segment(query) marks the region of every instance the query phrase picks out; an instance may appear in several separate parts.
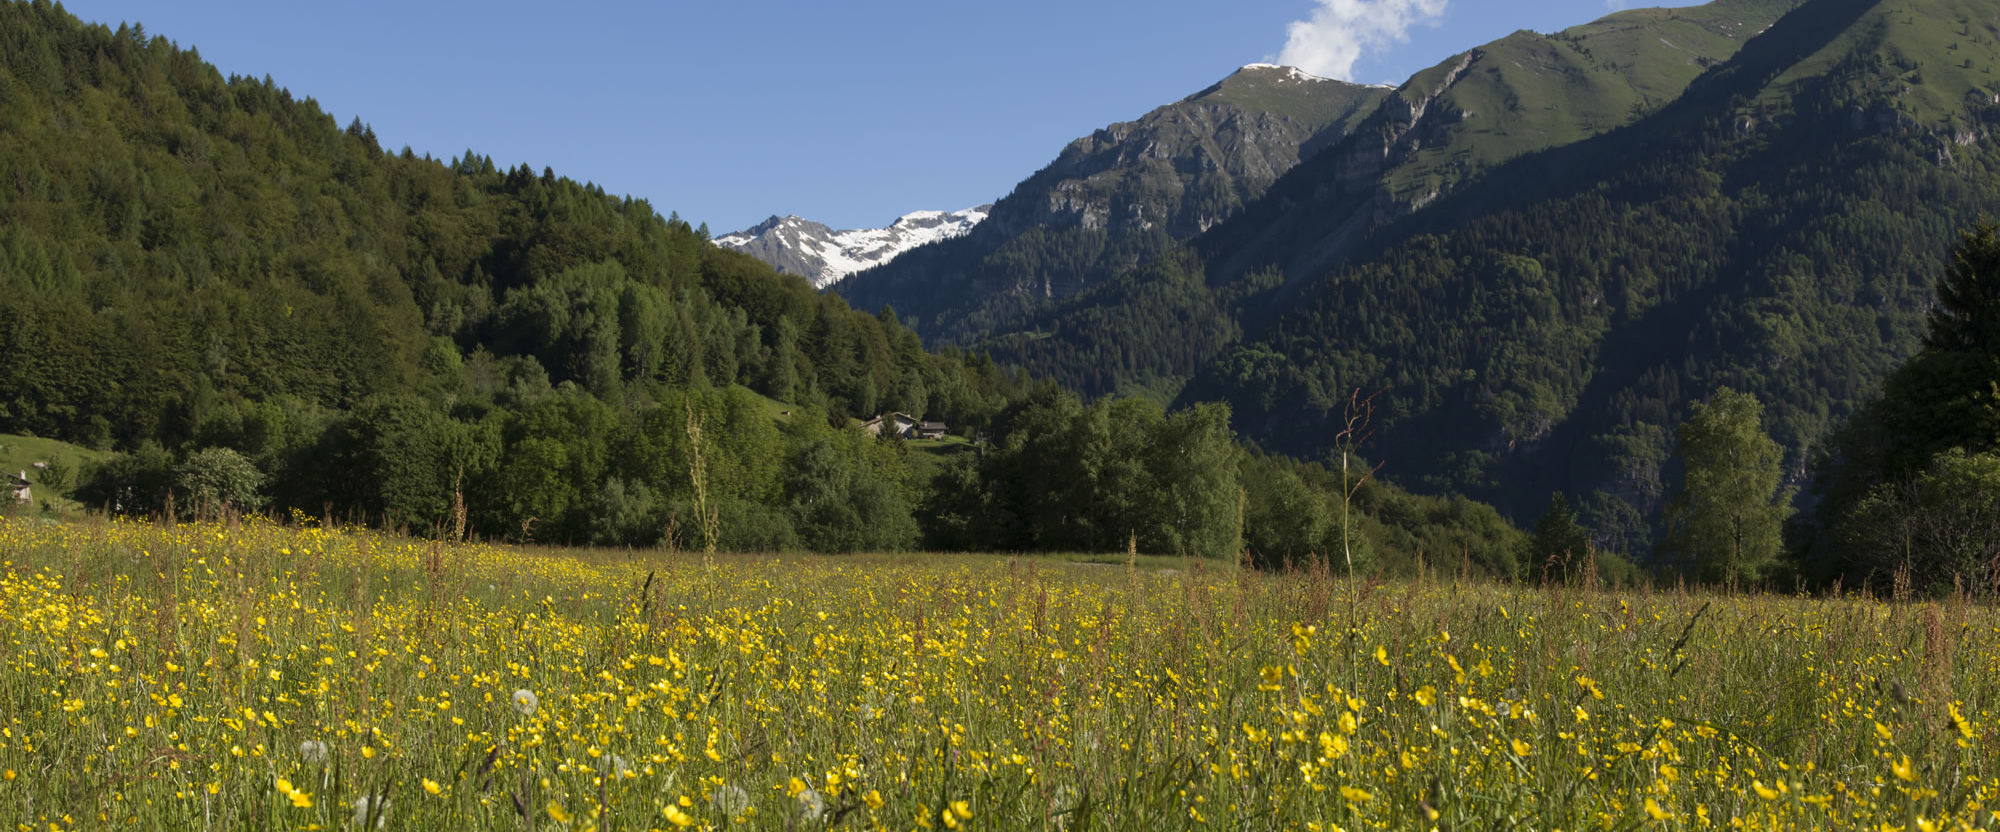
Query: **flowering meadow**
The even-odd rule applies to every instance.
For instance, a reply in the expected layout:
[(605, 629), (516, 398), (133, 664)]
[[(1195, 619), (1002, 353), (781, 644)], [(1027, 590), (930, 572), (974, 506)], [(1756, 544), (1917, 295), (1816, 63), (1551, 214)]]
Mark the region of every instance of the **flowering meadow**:
[(1435, 579), (1351, 584), (1322, 572), (1262, 574), (1195, 562), (1091, 565), (1017, 558), (721, 557), (645, 552), (538, 552), (269, 524), (57, 523), (0, 517), (0, 816), (11, 829), (1304, 829), (1996, 829), (2000, 818), (2000, 613), (1970, 599), (1923, 603), (1649, 592), (1619, 594)]

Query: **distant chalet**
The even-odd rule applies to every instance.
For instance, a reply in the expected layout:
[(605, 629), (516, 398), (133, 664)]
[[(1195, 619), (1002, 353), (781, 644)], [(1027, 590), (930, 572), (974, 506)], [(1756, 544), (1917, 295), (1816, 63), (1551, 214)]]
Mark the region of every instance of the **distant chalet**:
[(932, 421), (921, 421), (903, 412), (892, 412), (875, 417), (859, 426), (863, 432), (876, 437), (887, 436), (906, 439), (943, 439), (948, 433), (948, 425), (942, 422)]
[(31, 483), (27, 477), (26, 471), (22, 471), (16, 474), (7, 475), (5, 484), (8, 491), (12, 494), (12, 498), (15, 502), (25, 504), (32, 503)]

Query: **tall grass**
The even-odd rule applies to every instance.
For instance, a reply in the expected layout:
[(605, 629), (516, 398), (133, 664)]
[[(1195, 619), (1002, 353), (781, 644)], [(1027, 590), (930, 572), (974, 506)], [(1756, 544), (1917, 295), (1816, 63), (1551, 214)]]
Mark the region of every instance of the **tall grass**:
[(1964, 597), (1940, 603), (1529, 588), (1471, 582), (1349, 580), (1319, 568), (1292, 574), (1102, 566), (984, 557), (937, 559), (758, 558), (660, 554), (576, 557), (278, 525), (57, 524), (4, 519), (0, 534), (0, 821), (13, 828), (324, 829), (971, 828), (1000, 829), (1995, 828), (2000, 772), (2000, 614)]

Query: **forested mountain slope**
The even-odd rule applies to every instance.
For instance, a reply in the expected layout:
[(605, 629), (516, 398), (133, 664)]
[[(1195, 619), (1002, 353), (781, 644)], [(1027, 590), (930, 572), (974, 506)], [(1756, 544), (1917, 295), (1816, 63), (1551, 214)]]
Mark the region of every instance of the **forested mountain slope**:
[(421, 388), (462, 360), (530, 359), (552, 384), (570, 380), (604, 396), (625, 382), (746, 382), (785, 400), (810, 391), (833, 409), (866, 413), (908, 373), (951, 373), (913, 347), (897, 351), (907, 335), (736, 254), (715, 250), (679, 219), (661, 219), (648, 204), (521, 166), (503, 170), (473, 152), (446, 163), (385, 152), (359, 121), (343, 131), (309, 99), (298, 101), (266, 79), (222, 78), (195, 53), (133, 30), (77, 26), (43, 4), (9, 3), (0, 32), (0, 154), (9, 174), (0, 191), (0, 243), (10, 278), (33, 290), (0, 296), (5, 419), (31, 430), (121, 441), (184, 438), (216, 400), (249, 391), (346, 406), (369, 394)]
[[(461, 477), (474, 499), (474, 526), (520, 531), (513, 513), (530, 513), (568, 539), (613, 538), (591, 515), (613, 493), (665, 518), (662, 500), (685, 492), (686, 469), (636, 448), (683, 429), (682, 391), (742, 389), (805, 407), (824, 424), (887, 407), (978, 425), (1004, 406), (1007, 383), (988, 364), (925, 353), (914, 336), (742, 255), (715, 248), (685, 222), (660, 217), (650, 205), (520, 165), (506, 170), (471, 151), (447, 163), (384, 151), (361, 122), (342, 129), (309, 99), (299, 100), (267, 79), (223, 78), (197, 55), (137, 28), (86, 26), (48, 3), (0, 3), (0, 360), (0, 428), (125, 449), (230, 446), (259, 461), (280, 504), (335, 507), (397, 522), (439, 522)], [(777, 500), (770, 477), (745, 500)]]
[(1337, 269), (1312, 271), (1324, 241), (1267, 234), (1266, 217), (1311, 216), (1313, 208), (1286, 195), (1311, 192), (1328, 167), (1302, 165), (1261, 204), (1202, 243), (1212, 265), (1247, 262), (1288, 272), (1294, 284), (1264, 326), (1211, 363), (1183, 396), (1232, 402), (1241, 428), (1278, 448), (1309, 452), (1324, 445), (1327, 426), (1352, 387), (1388, 390), (1379, 452), (1423, 487), (1484, 495), (1518, 514), (1534, 510), (1552, 487), (1579, 494), (1583, 518), (1627, 547), (1642, 546), (1661, 497), (1671, 427), (1692, 400), (1723, 384), (1758, 394), (1796, 478), (1829, 429), (1913, 350), (1942, 256), (1959, 230), (2000, 204), (2000, 157), (1992, 133), (2000, 121), (2000, 17), (1990, 5), (1959, 0), (1812, 0), (1693, 82), (1681, 97), (1624, 129), (1515, 160), (1363, 240)]

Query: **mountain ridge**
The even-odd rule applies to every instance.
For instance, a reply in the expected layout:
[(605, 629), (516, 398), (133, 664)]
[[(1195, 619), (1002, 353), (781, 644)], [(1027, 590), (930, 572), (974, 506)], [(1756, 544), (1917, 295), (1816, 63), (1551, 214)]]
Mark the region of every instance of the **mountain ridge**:
[(861, 309), (891, 305), (926, 337), (948, 343), (971, 343), (959, 326), (966, 316), (1006, 318), (1043, 302), (1071, 295), (1216, 224), (1258, 195), (1309, 151), (1341, 136), (1389, 90), (1314, 77), (1288, 67), (1249, 65), (1197, 92), (1129, 121), (1115, 123), (1068, 143), (1053, 160), (996, 202), (991, 218), (969, 235), (915, 251), (894, 263), (849, 277), (834, 288)]
[[(1283, 241), (1307, 256), (1287, 263), (1255, 259), (1256, 244), (1208, 239), (1197, 244), (1207, 250), (1249, 250), (1213, 266), (1218, 280), (1272, 264), (1293, 278), (1329, 268), (1351, 252), (1350, 246), (1382, 224), (1424, 208), (1461, 183), (1507, 161), (1535, 151), (1570, 144), (1623, 126), (1679, 97), (1704, 70), (1733, 55), (1752, 29), (1760, 31), (1803, 0), (1718, 0), (1699, 7), (1625, 10), (1547, 35), (1524, 30), (1458, 54), (1413, 75), (1342, 145), (1302, 163), (1297, 173), (1247, 210), (1265, 212), (1227, 232)], [(1304, 249), (1291, 242), (1301, 235), (1317, 236), (1320, 244)]]
[[(1209, 279), (1225, 283), (1272, 266), (1292, 278), (1328, 268), (1377, 228), (1420, 209), (1485, 170), (1525, 153), (1578, 140), (1619, 126), (1671, 100), (1702, 70), (1734, 53), (1745, 36), (1762, 28), (1802, 0), (1719, 0), (1704, 7), (1626, 10), (1546, 36), (1524, 31), (1449, 58), (1394, 88), (1329, 83), (1344, 96), (1331, 104), (1295, 93), (1312, 85), (1282, 82), (1304, 74), (1290, 68), (1252, 64), (1193, 96), (1070, 143), (1052, 164), (1028, 178), (996, 205), (995, 220), (963, 240), (919, 250), (895, 265), (859, 274), (835, 288), (861, 309), (893, 305), (905, 321), (931, 341), (998, 350), (996, 357), (1010, 360), (1011, 333), (1047, 331), (1038, 323), (1076, 296), (1179, 244), (1239, 255), (1206, 265)], [(1308, 107), (1318, 128), (1289, 147), (1282, 164), (1263, 168), (1279, 174), (1235, 190), (1238, 199), (1209, 200), (1191, 222), (1157, 223), (1161, 198), (1128, 156), (1134, 130), (1182, 121), (1214, 102), (1242, 112), (1275, 108), (1261, 98), (1276, 94), (1293, 113)], [(1248, 237), (1284, 242), (1308, 236), (1319, 243), (1290, 263), (1261, 259)], [(1115, 210), (1120, 198), (1156, 209), (1149, 215)], [(1248, 211), (1264, 211), (1257, 221), (1226, 222)], [(1078, 204), (1096, 209), (1095, 214), (1065, 209)], [(1305, 176), (1302, 167), (1333, 171)]]

